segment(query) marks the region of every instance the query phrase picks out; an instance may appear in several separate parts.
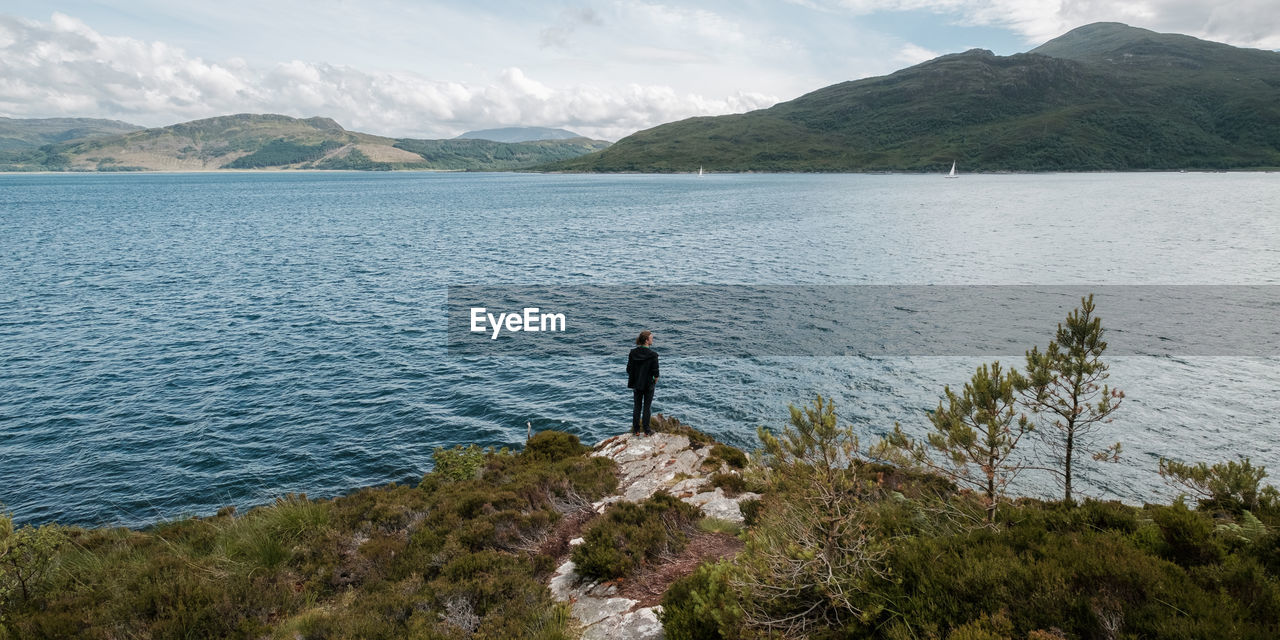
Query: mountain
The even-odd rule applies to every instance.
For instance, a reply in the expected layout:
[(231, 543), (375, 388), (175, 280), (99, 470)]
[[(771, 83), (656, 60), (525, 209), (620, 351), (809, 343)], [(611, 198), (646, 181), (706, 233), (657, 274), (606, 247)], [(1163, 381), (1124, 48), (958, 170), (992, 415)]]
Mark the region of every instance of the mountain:
[(527, 142), (545, 140), (558, 140), (582, 137), (581, 135), (564, 129), (537, 127), (508, 127), (465, 132), (454, 139), (480, 139), (498, 142)]
[(217, 117), (116, 135), (62, 143), (0, 157), (0, 170), (137, 171), (142, 170), (189, 171), (228, 169), (331, 169), (366, 170), (415, 169), (442, 170), (510, 170), (566, 159), (605, 148), (609, 143), (582, 138), (514, 144), (477, 140), (422, 140), (389, 138), (346, 130), (332, 119), (319, 117), (303, 119), (271, 114), (240, 114)]
[(888, 75), (833, 85), (772, 107), (743, 114), (686, 119), (633, 134), (601, 152), (541, 167), (547, 171), (696, 171), (700, 165), (712, 171), (942, 171), (955, 159), (962, 171), (1116, 170), (1280, 167), (1280, 53), (1238, 48), (1175, 34), (1161, 34), (1116, 23), (1099, 23), (1080, 27), (1027, 53), (1001, 57), (980, 49), (944, 56)]
[(120, 134), (138, 130), (144, 127), (115, 120), (83, 118), (63, 118), (19, 119), (0, 117), (0, 153), (30, 150), (49, 144)]

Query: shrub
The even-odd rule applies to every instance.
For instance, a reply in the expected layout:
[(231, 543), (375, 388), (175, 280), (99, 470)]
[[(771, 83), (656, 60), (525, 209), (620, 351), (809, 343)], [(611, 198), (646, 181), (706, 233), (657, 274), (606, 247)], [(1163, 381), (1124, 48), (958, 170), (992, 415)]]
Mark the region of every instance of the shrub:
[(557, 431), (543, 431), (534, 435), (527, 443), (522, 455), (534, 460), (542, 460), (552, 462), (582, 455), (591, 449), (580, 443), (577, 437), (568, 433)]
[(1214, 563), (1222, 561), (1224, 553), (1221, 543), (1216, 539), (1214, 523), (1206, 516), (1191, 510), (1180, 500), (1170, 507), (1155, 507), (1150, 514), (1162, 533), (1163, 544), (1159, 551), (1161, 556), (1185, 567)]
[(611, 505), (604, 515), (590, 526), (584, 534), (584, 543), (575, 547), (572, 556), (578, 574), (583, 577), (598, 580), (611, 580), (629, 575), (647, 562), (662, 554), (682, 549), (687, 540), (685, 533), (700, 515), (698, 508), (683, 502), (667, 493), (660, 491), (651, 498), (638, 503), (618, 502)]
[(47, 574), (59, 548), (67, 541), (61, 527), (51, 524), (35, 527), (28, 525), (15, 529), (10, 515), (0, 512), (0, 621), (3, 621), (3, 613), (8, 607), (8, 601), (20, 597), (25, 605), (43, 591)]
[[(869, 602), (876, 596), (887, 599), (892, 614), (880, 613), (858, 622), (858, 629), (872, 635), (879, 625), (893, 625), (895, 618), (922, 636), (957, 631), (984, 615), (1006, 614), (1014, 629), (1000, 637), (1025, 637), (1034, 630), (1061, 628), (1068, 637), (1267, 637), (1244, 601), (1230, 598), (1218, 589), (1219, 576), (1208, 574), (1196, 576), (1133, 545), (1124, 535), (1113, 531), (1053, 531), (1032, 537), (1012, 530), (978, 529), (954, 536), (905, 538), (895, 544), (889, 561), (895, 580), (879, 584), (861, 597)], [(1256, 585), (1247, 570), (1239, 578), (1241, 585)], [(1255, 634), (1241, 633), (1254, 628)]]
[(744, 525), (748, 527), (754, 526), (759, 520), (759, 516), (763, 507), (763, 503), (761, 499), (756, 498), (739, 502), (739, 508), (744, 517)]
[(723, 489), (725, 494), (732, 497), (747, 491), (747, 482), (740, 474), (732, 473), (717, 472), (711, 476), (710, 483), (713, 487), (717, 487)]
[(699, 565), (693, 573), (673, 583), (662, 597), (662, 609), (658, 616), (663, 625), (664, 637), (670, 640), (714, 640), (739, 638), (742, 612), (737, 602), (737, 595), (730, 583), (730, 576), (734, 570), (732, 564), (725, 562)]
[(1085, 523), (1096, 529), (1111, 530), (1127, 533), (1132, 533), (1137, 531), (1139, 527), (1138, 515), (1135, 509), (1117, 501), (1100, 501), (1092, 499), (1086, 499), (1081, 508), (1081, 514)]
[(1268, 512), (1280, 510), (1280, 494), (1275, 487), (1260, 484), (1267, 475), (1264, 467), (1254, 467), (1248, 458), (1242, 458), (1240, 462), (1230, 461), (1210, 466), (1202, 462), (1192, 465), (1161, 458), (1159, 462), (1159, 474), (1171, 484), (1188, 490), (1199, 499), (1200, 509), (1220, 509), (1237, 515), (1246, 510), (1256, 512)]
[(1256, 540), (1245, 550), (1248, 554), (1256, 559), (1268, 572), (1272, 576), (1280, 578), (1280, 531), (1271, 531)]
[[(443, 456), (455, 454), (463, 483), (429, 472), (418, 487), (392, 485), (364, 489), (332, 500), (317, 501), (291, 495), (238, 516), (229, 508), (210, 518), (186, 518), (138, 531), (123, 529), (64, 529), (71, 543), (58, 548), (48, 564), (43, 584), (27, 603), (18, 595), (4, 603), (5, 632), (14, 638), (115, 637), (124, 629), (132, 636), (151, 638), (399, 638), (404, 637), (496, 639), (513, 637), (560, 640), (570, 637), (568, 610), (554, 603), (545, 584), (556, 559), (540, 552), (541, 544), (562, 514), (581, 508), (616, 488), (615, 464), (607, 459), (575, 456), (546, 459), (458, 447)], [(478, 457), (480, 461), (474, 472), (464, 470)]]
[(457, 445), (450, 449), (439, 447), (435, 448), (433, 455), (434, 467), (432, 472), (449, 481), (461, 481), (473, 479), (477, 476), (485, 460), (485, 451), (474, 443), (465, 447)]
[(748, 462), (746, 454), (741, 450), (731, 446), (719, 443), (715, 443), (712, 448), (706, 462), (714, 464), (717, 468), (723, 463), (734, 469), (741, 469), (745, 468)]

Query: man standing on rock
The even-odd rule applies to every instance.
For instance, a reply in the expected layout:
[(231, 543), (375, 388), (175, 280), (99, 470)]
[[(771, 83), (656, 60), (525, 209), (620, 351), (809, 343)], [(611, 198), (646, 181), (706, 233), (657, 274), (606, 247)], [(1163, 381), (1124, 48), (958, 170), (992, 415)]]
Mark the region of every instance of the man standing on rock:
[(632, 389), (634, 402), (631, 434), (640, 434), (642, 426), (644, 435), (653, 435), (650, 426), (650, 410), (659, 373), (659, 356), (652, 348), (653, 336), (651, 331), (643, 330), (636, 340), (636, 347), (630, 351), (627, 367), (628, 387)]

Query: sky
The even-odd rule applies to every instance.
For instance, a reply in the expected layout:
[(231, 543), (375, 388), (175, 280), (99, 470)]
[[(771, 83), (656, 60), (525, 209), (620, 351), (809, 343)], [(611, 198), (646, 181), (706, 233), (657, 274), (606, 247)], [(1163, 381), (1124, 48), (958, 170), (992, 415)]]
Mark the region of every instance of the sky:
[(561, 127), (598, 139), (615, 140), (641, 129), (692, 116), (734, 113), (763, 108), (837, 82), (885, 74), (945, 54), (983, 47), (1003, 56), (1027, 50), (1080, 25), (1111, 20), (1163, 32), (1177, 32), (1244, 47), (1280, 49), (1280, 0), (730, 0), (718, 1), (584, 0), (560, 2), (475, 0), (460, 2), (393, 0), (134, 0), (76, 0), (43, 2), (0, 0), (0, 117), (98, 117), (155, 127), (229, 113), (279, 113), (298, 117), (327, 116), (352, 130), (397, 137), (446, 138), (474, 129), (519, 125)]

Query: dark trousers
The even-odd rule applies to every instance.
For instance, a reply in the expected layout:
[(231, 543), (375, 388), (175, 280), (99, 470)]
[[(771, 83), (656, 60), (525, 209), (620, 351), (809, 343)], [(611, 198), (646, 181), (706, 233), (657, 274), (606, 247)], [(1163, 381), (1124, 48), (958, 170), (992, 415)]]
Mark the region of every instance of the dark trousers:
[[(647, 389), (637, 388), (633, 389), (633, 396), (634, 400), (632, 425), (631, 430), (632, 433), (640, 433), (642, 425), (644, 433), (651, 434), (650, 423), (650, 414), (651, 406), (654, 395), (655, 386), (651, 385)], [(643, 423), (640, 421), (643, 415)]]

